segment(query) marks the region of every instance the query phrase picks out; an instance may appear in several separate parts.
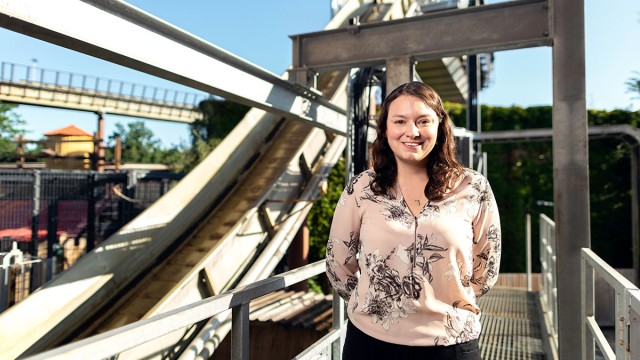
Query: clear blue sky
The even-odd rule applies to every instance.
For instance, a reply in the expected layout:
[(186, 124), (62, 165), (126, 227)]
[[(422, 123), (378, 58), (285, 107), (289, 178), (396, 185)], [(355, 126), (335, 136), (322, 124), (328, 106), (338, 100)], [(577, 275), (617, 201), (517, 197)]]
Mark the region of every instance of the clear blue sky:
[[(277, 74), (281, 74), (291, 64), (291, 42), (288, 35), (321, 30), (330, 19), (330, 0), (211, 1), (204, 0), (163, 1), (151, 0), (130, 0), (129, 3), (142, 9)], [(640, 55), (640, 0), (619, 0), (613, 1), (585, 0), (586, 32), (586, 66), (587, 106), (591, 109), (640, 109), (640, 100), (626, 90), (625, 82), (632, 76), (640, 76)], [(489, 88), (481, 92), (479, 99), (482, 104), (505, 106), (515, 105), (526, 106), (552, 104), (551, 48), (534, 48), (496, 53), (493, 81)], [(0, 61), (30, 65), (35, 58), (39, 67), (60, 70), (181, 90), (193, 91), (182, 86), (0, 28), (0, 43), (4, 50), (0, 54)], [(15, 111), (27, 122), (28, 138), (39, 138), (45, 132), (72, 124), (91, 132), (96, 130), (96, 116), (90, 113), (22, 105)], [(145, 120), (146, 124), (166, 146), (189, 140), (188, 127), (183, 124)], [(116, 122), (127, 123), (138, 119), (106, 114), (106, 132), (110, 135)]]

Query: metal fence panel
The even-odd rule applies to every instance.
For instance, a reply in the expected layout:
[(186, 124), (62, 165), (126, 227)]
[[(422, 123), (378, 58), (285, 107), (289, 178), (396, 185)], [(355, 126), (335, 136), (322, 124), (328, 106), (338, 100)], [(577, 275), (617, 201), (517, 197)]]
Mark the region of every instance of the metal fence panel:
[[(8, 252), (14, 247), (24, 253), (49, 260), (36, 270), (38, 278), (48, 279), (72, 265), (84, 254), (117, 231), (163, 195), (182, 178), (181, 174), (141, 171), (125, 171), (105, 172), (70, 170), (0, 170), (0, 252)], [(36, 284), (32, 281), (25, 292), (27, 294), (41, 284)]]

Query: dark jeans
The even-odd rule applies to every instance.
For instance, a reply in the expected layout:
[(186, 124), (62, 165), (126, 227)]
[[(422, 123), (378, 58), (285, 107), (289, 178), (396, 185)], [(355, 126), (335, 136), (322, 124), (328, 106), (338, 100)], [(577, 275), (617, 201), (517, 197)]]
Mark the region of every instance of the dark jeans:
[(342, 355), (343, 360), (349, 360), (364, 359), (368, 360), (377, 359), (391, 360), (400, 359), (426, 359), (430, 360), (435, 359), (458, 360), (481, 360), (480, 351), (477, 339), (465, 343), (448, 346), (411, 346), (395, 344), (382, 341), (365, 334), (350, 322), (347, 324), (347, 330), (345, 342)]

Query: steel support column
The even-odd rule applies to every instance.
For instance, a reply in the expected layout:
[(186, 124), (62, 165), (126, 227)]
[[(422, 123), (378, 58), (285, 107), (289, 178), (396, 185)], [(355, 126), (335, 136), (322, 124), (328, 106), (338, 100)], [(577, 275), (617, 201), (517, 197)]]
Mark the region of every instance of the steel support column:
[(478, 100), (478, 95), (480, 87), (480, 73), (478, 64), (479, 60), (477, 55), (469, 55), (467, 61), (468, 92), (467, 102), (466, 125), (467, 129), (475, 132), (480, 131), (480, 110)]
[(588, 173), (588, 129), (585, 94), (585, 72), (584, 7), (583, 0), (555, 0), (549, 2), (551, 7), (553, 35), (553, 142), (552, 140), (555, 216), (557, 247), (558, 329), (559, 348), (558, 353), (561, 360), (575, 358), (577, 351), (582, 348), (581, 338), (576, 332), (584, 326), (580, 309), (581, 298), (580, 283), (577, 278), (581, 268), (581, 248), (590, 246), (589, 180)]
[(414, 62), (411, 57), (407, 56), (399, 57), (391, 58), (386, 60), (386, 89), (387, 95), (400, 85), (413, 80), (414, 76)]
[(551, 44), (549, 25), (548, 2), (541, 0), (522, 0), (504, 2), (496, 4), (444, 11), (396, 20), (360, 24), (355, 28), (345, 28), (290, 36), (294, 47), (293, 64), (294, 68), (309, 68), (319, 72), (329, 69), (382, 65), (388, 58), (412, 56), (416, 61), (483, 52), (531, 47)]

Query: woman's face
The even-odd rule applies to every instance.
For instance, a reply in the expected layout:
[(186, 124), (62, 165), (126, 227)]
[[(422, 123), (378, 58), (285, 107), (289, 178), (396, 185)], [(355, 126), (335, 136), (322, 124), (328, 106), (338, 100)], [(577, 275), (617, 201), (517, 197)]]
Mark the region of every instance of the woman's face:
[(405, 163), (414, 166), (418, 164), (426, 166), (428, 155), (433, 149), (436, 143), (439, 121), (438, 117), (435, 111), (424, 103), (421, 99), (408, 95), (401, 95), (390, 103), (387, 119), (387, 124), (386, 135), (389, 145), (395, 156), (396, 161)]

